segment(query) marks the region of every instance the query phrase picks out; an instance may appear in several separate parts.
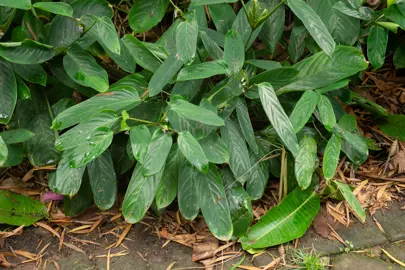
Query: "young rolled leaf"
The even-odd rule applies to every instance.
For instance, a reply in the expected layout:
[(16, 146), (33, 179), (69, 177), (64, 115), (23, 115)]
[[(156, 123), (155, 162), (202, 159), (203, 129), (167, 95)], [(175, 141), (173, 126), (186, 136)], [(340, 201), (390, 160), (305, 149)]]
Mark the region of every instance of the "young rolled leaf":
[(320, 98), (320, 95), (315, 92), (311, 91), (305, 91), (304, 93), (298, 101), (295, 106), (294, 109), (289, 118), (296, 134), (299, 131), (303, 128), (310, 118), (315, 109), (315, 108), (319, 102)]
[(340, 192), (356, 215), (360, 220), (360, 221), (364, 223), (366, 219), (366, 215), (365, 211), (357, 199), (348, 185), (344, 183), (337, 181), (332, 182), (335, 184)]
[(164, 166), (172, 145), (173, 140), (171, 135), (162, 131), (161, 129), (157, 129), (153, 134), (145, 156), (142, 171), (143, 175), (146, 177), (152, 176), (160, 172)]
[(188, 65), (193, 62), (196, 52), (197, 46), (198, 28), (198, 24), (196, 18), (195, 12), (186, 12), (183, 17), (184, 20), (181, 20), (177, 27), (176, 36), (176, 46), (177, 52), (181, 61), (186, 65)]
[(184, 81), (200, 79), (208, 78), (216, 75), (223, 74), (227, 74), (229, 73), (229, 69), (226, 62), (222, 60), (216, 60), (214, 61), (206, 62), (199, 64), (192, 65), (184, 68), (180, 71), (177, 77), (177, 81)]
[(388, 31), (385, 29), (379, 26), (376, 25), (371, 27), (368, 37), (367, 42), (367, 55), (370, 62), (376, 70), (382, 67), (384, 63), (385, 57), (388, 41)]
[(142, 165), (144, 162), (145, 156), (148, 150), (149, 145), (151, 141), (152, 136), (147, 126), (143, 125), (139, 125), (132, 128), (131, 127), (130, 133), (130, 137), (132, 152), (136, 160), (140, 162)]
[(332, 179), (335, 174), (336, 169), (339, 161), (340, 152), (342, 144), (342, 141), (340, 137), (333, 133), (327, 144), (325, 149), (323, 161), (323, 173), (326, 180), (328, 180)]
[(167, 8), (169, 4), (169, 0), (159, 0), (155, 1), (143, 0), (139, 0), (134, 3), (131, 8), (129, 15), (129, 22), (130, 26), (135, 33), (141, 33), (145, 32), (149, 30), (160, 22), (164, 15)]
[(320, 98), (318, 105), (317, 104), (318, 108), (320, 117), (322, 123), (328, 131), (331, 131), (336, 124), (336, 119), (332, 104), (331, 103), (328, 97), (321, 95)]
[(15, 76), (11, 66), (9, 63), (0, 59), (0, 96), (2, 97), (0, 100), (0, 124), (7, 124), (10, 120), (14, 111), (16, 105), (17, 99), (17, 84)]
[(234, 30), (229, 30), (226, 35), (225, 41), (224, 54), (224, 60), (227, 64), (230, 72), (232, 73), (236, 73), (240, 72), (243, 66), (245, 59), (245, 53), (244, 44), (242, 39), (238, 32)]
[(178, 194), (177, 194), (179, 209), (183, 217), (187, 220), (194, 220), (198, 214), (200, 209), (198, 195), (200, 191), (197, 186), (198, 184), (199, 171), (193, 166), (188, 162), (184, 162), (180, 169), (178, 179)]
[(203, 139), (198, 142), (201, 146), (209, 162), (216, 164), (230, 163), (229, 162), (229, 151), (227, 146), (223, 139), (216, 133), (212, 132), (210, 135)]
[(303, 136), (305, 137), (300, 141), (300, 149), (298, 154), (295, 159), (295, 175), (298, 183), (301, 189), (305, 190), (310, 186), (312, 179), (313, 174), (316, 168), (317, 158), (317, 146), (316, 141), (312, 138), (307, 136)]
[(256, 143), (254, 132), (246, 103), (243, 99), (238, 99), (237, 103), (236, 104), (236, 111), (239, 124), (243, 135), (246, 141), (249, 145), (253, 152), (257, 154), (258, 152), (258, 147)]
[(202, 172), (207, 172), (208, 170), (209, 162), (201, 146), (197, 140), (192, 136), (190, 132), (186, 131), (184, 131), (179, 133), (178, 140), (178, 146), (181, 151), (187, 160), (192, 164), (199, 170)]
[(299, 188), (297, 188), (288, 195), (279, 205), (272, 208), (262, 217), (260, 219), (258, 223), (251, 227), (247, 237), (240, 238), (240, 240), (244, 249), (265, 248), (273, 246), (293, 240), (302, 236), (306, 231), (319, 210), (320, 206), (320, 198), (316, 193), (308, 189), (308, 190), (303, 191)]
[(33, 4), (33, 7), (39, 9), (50, 12), (55, 14), (69, 17), (73, 17), (73, 9), (69, 4), (62, 2), (38, 2)]

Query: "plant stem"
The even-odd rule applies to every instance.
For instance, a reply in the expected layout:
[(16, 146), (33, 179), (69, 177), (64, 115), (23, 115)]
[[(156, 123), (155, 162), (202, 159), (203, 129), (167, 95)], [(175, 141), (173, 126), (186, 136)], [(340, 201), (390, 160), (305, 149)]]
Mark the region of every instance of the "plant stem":
[(172, 0), (169, 0), (171, 4), (180, 15), (182, 18), (184, 15), (184, 14), (182, 10), (175, 4), (174, 3)]
[(157, 124), (159, 123), (155, 122), (154, 122), (146, 120), (135, 118), (129, 117), (128, 120), (131, 120), (143, 123), (156, 125)]
[(273, 10), (264, 17), (263, 21), (264, 21), (268, 18), (280, 7), (281, 7), (282, 3), (283, 5), (286, 0), (282, 0), (277, 6), (273, 8)]

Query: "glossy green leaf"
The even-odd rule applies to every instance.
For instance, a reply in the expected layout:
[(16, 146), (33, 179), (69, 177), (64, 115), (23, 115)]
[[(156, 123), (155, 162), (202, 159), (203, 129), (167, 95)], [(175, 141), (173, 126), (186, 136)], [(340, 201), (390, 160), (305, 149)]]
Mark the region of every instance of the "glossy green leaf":
[(60, 2), (38, 2), (33, 4), (33, 7), (39, 9), (50, 12), (55, 14), (64, 16), (71, 17), (73, 16), (73, 9), (68, 3)]
[(393, 62), (396, 69), (400, 69), (405, 68), (405, 46), (399, 46), (395, 51), (393, 58)]
[(265, 248), (288, 242), (304, 235), (304, 234), (309, 227), (320, 208), (320, 198), (316, 193), (310, 190), (302, 191), (298, 188), (297, 188), (292, 192), (278, 205), (272, 208), (262, 217), (260, 219), (258, 223), (251, 227), (247, 237), (241, 238), (240, 240), (244, 249), (261, 248)]
[(169, 4), (169, 0), (161, 0), (153, 1), (145, 0), (141, 0), (135, 2), (132, 6), (129, 15), (129, 22), (130, 26), (135, 33), (141, 33), (145, 32), (149, 30), (160, 22), (165, 14), (167, 8)]
[(193, 65), (185, 67), (186, 68), (181, 69), (177, 77), (177, 81), (183, 81), (201, 79), (208, 78), (216, 75), (223, 74), (228, 74), (229, 70), (227, 64), (222, 60), (214, 60), (216, 61), (211, 61)]
[(192, 63), (194, 59), (196, 53), (197, 45), (198, 29), (198, 25), (195, 14), (194, 12), (186, 12), (183, 17), (184, 20), (181, 20), (177, 27), (176, 36), (176, 45), (177, 53), (180, 59), (184, 64), (188, 65)]
[(379, 125), (380, 130), (386, 134), (387, 135), (402, 141), (405, 141), (405, 116), (403, 115), (389, 115), (382, 124)]
[[(7, 161), (8, 157), (8, 148), (1, 135), (0, 138), (0, 166), (1, 168), (6, 161)], [(0, 135), (2, 134), (1, 132)]]
[[(5, 160), (3, 164), (0, 164), (0, 167), (9, 167), (16, 166), (22, 163), (24, 158), (25, 158), (25, 150), (24, 150), (22, 145), (20, 144), (14, 144), (10, 145), (7, 145), (8, 152), (8, 156), (6, 160)], [(0, 151), (1, 153), (1, 149)]]
[(112, 52), (116, 54), (120, 54), (120, 42), (114, 25), (110, 18), (104, 16), (100, 18), (91, 18), (96, 21), (94, 25), (91, 29), (90, 32), (95, 36), (97, 41), (101, 44), (102, 44)]
[(251, 166), (248, 149), (241, 131), (240, 130), (237, 123), (234, 120), (228, 119), (225, 122), (225, 126), (221, 127), (221, 135), (228, 147), (230, 156), (229, 163), (231, 169), (237, 181), (243, 184), (249, 179), (250, 175), (250, 170)]
[(213, 235), (217, 238), (223, 241), (227, 241), (232, 237), (233, 231), (232, 221), (231, 219), (229, 207), (225, 192), (221, 177), (215, 165), (210, 164), (208, 173), (199, 173), (198, 178), (198, 199), (204, 219)]
[(404, 16), (399, 9), (397, 5), (393, 5), (388, 8), (385, 9), (383, 14), (385, 18), (387, 18), (393, 22), (397, 24), (403, 29), (405, 29), (405, 18)]
[(75, 216), (79, 214), (85, 210), (87, 208), (92, 206), (93, 204), (93, 198), (91, 188), (87, 174), (84, 174), (83, 177), (80, 187), (79, 191), (72, 197), (66, 196), (64, 196), (64, 200), (63, 211), (66, 216)]
[(171, 134), (165, 133), (161, 130), (157, 129), (153, 134), (146, 154), (144, 159), (143, 174), (146, 177), (154, 175), (160, 172), (164, 166), (172, 145), (173, 140)]
[(184, 131), (179, 133), (178, 140), (178, 146), (181, 151), (187, 160), (192, 164), (199, 170), (203, 172), (207, 172), (208, 168), (209, 162), (201, 146), (197, 140), (192, 136), (190, 132), (186, 131)]
[(17, 88), (17, 95), (20, 100), (29, 99), (31, 98), (31, 94), (29, 89), (25, 82), (20, 78), (22, 77), (16, 76)]
[(23, 225), (25, 226), (29, 226), (41, 219), (47, 217), (47, 208), (44, 204), (37, 200), (31, 199), (30, 197), (22, 195), (18, 195), (7, 191), (0, 191), (0, 223), (4, 223), (10, 225), (19, 226)]
[(309, 32), (317, 43), (327, 55), (332, 56), (335, 49), (335, 43), (327, 28), (321, 19), (316, 13), (305, 1), (301, 0), (287, 0), (288, 5), (294, 13), (303, 23)]
[(243, 188), (244, 187), (238, 186), (240, 187), (235, 187), (226, 193), (228, 200), (229, 207), (233, 226), (233, 235), (237, 237), (241, 237), (245, 235), (248, 229), (253, 218), (253, 213), (252, 209), (251, 200), (249, 196)]
[(280, 68), (282, 67), (280, 63), (275, 61), (266, 60), (258, 59), (251, 59), (244, 62), (247, 64), (249, 64), (264, 70), (269, 70), (273, 69)]
[(61, 160), (58, 165), (56, 172), (54, 184), (50, 185), (51, 189), (56, 193), (60, 193), (71, 197), (78, 193), (81, 185), (84, 172), (86, 167), (84, 166), (80, 168), (72, 168), (69, 163), (69, 157), (63, 153)]
[(39, 42), (44, 43), (48, 31), (42, 21), (39, 19), (38, 14), (33, 14), (35, 13), (31, 10), (32, 11), (26, 11), (24, 14), (22, 24), (23, 29), (26, 36), (27, 37), (21, 41), (23, 41), (27, 39), (31, 39), (31, 40)]
[(284, 67), (280, 68), (277, 68), (265, 71), (253, 77), (249, 80), (249, 85), (258, 84), (263, 82), (267, 82), (272, 85), (274, 89), (278, 89), (284, 86), (289, 84), (295, 80), (296, 80), (299, 73), (296, 69), (292, 68)]
[(295, 18), (293, 30), (291, 32), (290, 38), (290, 42), (288, 46), (288, 54), (291, 59), (295, 64), (299, 59), (303, 55), (305, 47), (305, 41), (308, 35), (308, 33), (305, 27), (299, 19)]
[[(10, 7), (0, 6), (0, 31), (5, 34), (8, 30), (16, 13), (16, 9)], [(24, 36), (21, 40), (16, 40), (17, 33), (22, 35), (23, 37), (25, 34), (25, 30), (21, 27), (15, 27), (13, 30), (11, 38), (12, 41), (20, 41), (26, 38)]]
[(199, 202), (199, 197), (198, 193), (201, 191), (198, 188), (199, 176), (200, 174), (198, 170), (188, 162), (184, 162), (180, 169), (178, 179), (178, 194), (177, 194), (179, 209), (183, 217), (187, 220), (194, 220), (198, 214), (200, 209)]
[(81, 85), (85, 86), (90, 87), (100, 92), (104, 92), (108, 90), (109, 87), (108, 76), (107, 72), (101, 67), (91, 55), (77, 46), (73, 46), (69, 48), (69, 49), (63, 59), (63, 65), (66, 72), (72, 80)]
[(329, 98), (321, 94), (320, 99), (318, 105), (317, 104), (321, 121), (327, 130), (331, 131), (333, 127), (334, 127), (336, 123), (336, 119), (332, 104), (329, 99)]
[(214, 132), (205, 138), (200, 140), (199, 143), (201, 146), (209, 162), (216, 164), (230, 163), (229, 162), (229, 151), (227, 146), (223, 139), (216, 133)]
[(295, 156), (299, 153), (299, 148), (297, 138), (295, 134), (294, 129), (289, 119), (281, 105), (270, 83), (262, 83), (258, 85), (260, 98), (263, 107), (270, 122), (278, 134), (280, 139), (291, 152)]
[(91, 187), (95, 204), (102, 210), (106, 210), (112, 207), (115, 202), (117, 194), (117, 179), (115, 173), (112, 159), (111, 155), (109, 151), (105, 151), (103, 154), (96, 159), (90, 162), (87, 166), (89, 176), (89, 180)]
[(350, 207), (363, 223), (365, 222), (366, 218), (366, 213), (348, 185), (344, 183), (342, 183), (338, 181), (334, 181), (334, 182), (341, 193), (349, 205)]
[(16, 1), (12, 0), (0, 0), (0, 6), (4, 6), (14, 8), (27, 10), (31, 9), (31, 0), (20, 0)]
[(373, 17), (374, 11), (372, 8), (364, 6), (360, 7), (353, 7), (348, 3), (344, 1), (340, 1), (336, 3), (333, 6), (334, 9), (351, 17), (364, 20), (371, 20)]
[(76, 104), (72, 98), (61, 98), (61, 99), (52, 105), (51, 107), (53, 115), (57, 115), (67, 109), (75, 105)]
[(200, 35), (201, 39), (207, 51), (209, 56), (214, 60), (219, 60), (223, 59), (224, 53), (217, 43), (216, 43), (210, 38), (206, 32), (202, 31), (201, 30)]
[(222, 3), (233, 3), (238, 1), (236, 0), (192, 0), (191, 3), (192, 6), (205, 5), (217, 4)]
[(70, 1), (70, 6), (71, 5), (74, 11), (74, 17), (76, 18), (80, 18), (86, 15), (93, 15), (97, 17), (101, 17), (105, 16), (109, 18), (113, 18), (113, 12), (112, 8), (106, 0), (72, 0), (74, 1)]
[(128, 87), (127, 90), (121, 90), (110, 92), (100, 95), (93, 97), (74, 106), (64, 111), (60, 114), (56, 116), (52, 124), (52, 128), (56, 130), (61, 130), (76, 124), (90, 119), (102, 111), (107, 110), (118, 111), (125, 108), (132, 107), (132, 108), (139, 104), (140, 100), (139, 96), (136, 90)]
[(149, 177), (145, 177), (143, 173), (144, 169), (142, 165), (139, 162), (136, 166), (131, 178), (124, 200), (122, 208), (123, 215), (126, 221), (130, 223), (135, 223), (141, 220), (146, 213), (152, 203), (155, 196), (155, 193), (160, 181), (161, 181), (163, 171), (163, 167), (154, 175)]
[(111, 51), (106, 47), (102, 45), (103, 48), (111, 58), (120, 68), (129, 73), (134, 73), (136, 69), (136, 60), (132, 51), (128, 48), (124, 42), (125, 38), (125, 36), (118, 42), (120, 42), (120, 46), (121, 48), (120, 53), (119, 55)]
[(250, 148), (251, 148), (253, 152), (258, 153), (258, 147), (256, 143), (255, 138), (253, 127), (250, 118), (248, 110), (246, 103), (243, 99), (238, 99), (237, 103), (236, 104), (236, 111), (239, 124), (243, 135)]
[(27, 129), (13, 129), (11, 130), (7, 130), (3, 132), (0, 133), (0, 136), (6, 144), (14, 144), (23, 142), (27, 141), (36, 135), (29, 130)]
[(311, 184), (312, 176), (316, 168), (317, 154), (317, 145), (315, 140), (311, 137), (305, 136), (300, 142), (300, 148), (298, 154), (295, 159), (295, 175), (297, 179), (299, 185), (303, 190), (308, 188)]
[(130, 131), (130, 136), (132, 152), (136, 160), (143, 164), (145, 159), (145, 156), (148, 150), (149, 145), (151, 141), (152, 136), (147, 126), (143, 125), (139, 125), (139, 126), (132, 127)]
[(172, 80), (183, 65), (182, 61), (180, 61), (180, 60), (176, 54), (171, 54), (160, 66), (153, 75), (149, 83), (149, 95), (152, 96), (156, 95), (161, 92), (166, 85), (172, 81)]
[(51, 46), (50, 46), (28, 39), (21, 42), (8, 42), (0, 43), (0, 56), (12, 63), (23, 64), (39, 64), (47, 61), (54, 57), (55, 53)]
[(335, 174), (335, 173), (339, 160), (342, 143), (342, 142), (341, 138), (335, 134), (332, 134), (332, 135), (327, 144), (324, 153), (323, 164), (322, 169), (323, 167), (323, 173), (326, 180), (328, 180), (332, 179)]
[(13, 64), (12, 65), (12, 66), (15, 72), (16, 73), (22, 78), (27, 81), (45, 86), (46, 86), (47, 79), (47, 75), (45, 71), (42, 67), (41, 65), (37, 64), (33, 65)]
[(299, 131), (303, 128), (310, 118), (315, 109), (315, 108), (319, 102), (320, 98), (320, 95), (312, 91), (305, 91), (304, 93), (298, 101), (295, 106), (294, 109), (289, 118), (296, 134)]
[(10, 120), (12, 116), (17, 100), (17, 84), (15, 76), (11, 66), (9, 63), (0, 59), (0, 124), (7, 124)]
[(236, 17), (235, 13), (233, 9), (229, 4), (225, 3), (222, 3), (218, 4), (214, 4), (208, 5), (208, 7), (209, 13), (217, 31), (221, 33), (226, 34), (231, 27)]
[[(283, 4), (268, 18), (267, 18), (259, 35), (259, 37), (265, 44), (270, 51), (270, 53), (274, 53), (276, 49), (278, 43), (281, 38), (284, 31), (285, 17), (285, 5)], [(276, 0), (263, 0), (259, 1), (261, 5), (269, 11), (271, 11), (279, 5), (280, 1)]]
[(235, 73), (236, 73), (240, 72), (243, 66), (245, 60), (244, 45), (243, 41), (239, 33), (234, 30), (229, 30), (227, 34), (226, 33), (224, 52), (224, 61), (226, 62), (230, 72)]
[(372, 26), (370, 30), (369, 35), (367, 41), (367, 55), (370, 62), (373, 66), (374, 68), (378, 69), (382, 67), (384, 63), (388, 40), (388, 31), (385, 29), (379, 26)]

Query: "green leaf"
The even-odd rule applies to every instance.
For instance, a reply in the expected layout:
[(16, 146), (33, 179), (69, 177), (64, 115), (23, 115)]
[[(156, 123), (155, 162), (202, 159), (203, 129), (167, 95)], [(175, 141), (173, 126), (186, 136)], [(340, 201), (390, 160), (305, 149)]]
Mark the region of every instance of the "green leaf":
[(146, 154), (144, 159), (143, 174), (146, 177), (154, 175), (160, 172), (164, 166), (172, 145), (173, 141), (172, 137), (169, 133), (164, 133), (161, 129), (157, 129), (153, 134)]
[(342, 141), (340, 137), (333, 133), (327, 144), (325, 149), (323, 161), (323, 173), (326, 180), (328, 180), (332, 179), (335, 174), (336, 169), (339, 161), (340, 151), (341, 151)]
[(310, 118), (315, 109), (315, 108), (319, 102), (320, 98), (320, 95), (312, 91), (305, 91), (304, 93), (298, 101), (295, 106), (294, 109), (289, 118), (296, 134), (299, 131), (303, 128)]
[[(340, 1), (333, 5), (334, 9), (351, 17), (363, 20), (370, 20), (372, 19), (374, 14), (374, 10), (368, 7), (363, 6), (361, 7), (353, 7), (349, 4), (351, 3), (347, 3), (344, 1)], [(362, 4), (361, 2), (360, 5)]]
[(107, 110), (118, 111), (125, 108), (132, 107), (132, 108), (139, 104), (140, 100), (139, 96), (136, 90), (130, 87), (125, 88), (129, 90), (119, 90), (106, 93), (101, 95), (95, 96), (72, 107), (62, 112), (61, 114), (57, 115), (52, 124), (52, 128), (56, 130), (61, 130), (76, 124), (90, 119), (101, 112)]
[(198, 201), (200, 205), (204, 219), (213, 235), (217, 238), (223, 241), (227, 241), (232, 237), (233, 229), (228, 202), (226, 196), (221, 177), (215, 165), (214, 164), (210, 164), (208, 173), (198, 173)]
[[(213, 112), (209, 110), (202, 107), (197, 106), (184, 100), (178, 99), (170, 102), (170, 109), (180, 115), (186, 118), (203, 124), (214, 126), (220, 126), (224, 125), (223, 119), (218, 116)], [(169, 121), (170, 123), (170, 118)]]
[(160, 66), (152, 76), (152, 77), (149, 83), (149, 96), (154, 96), (161, 92), (166, 85), (170, 82), (172, 81), (172, 80), (183, 65), (183, 64), (177, 56), (176, 54), (171, 54)]
[[(265, 44), (272, 54), (275, 52), (278, 43), (284, 31), (285, 17), (285, 5), (283, 4), (268, 18), (267, 18), (259, 35), (259, 37)], [(276, 0), (262, 0), (260, 2), (261, 6), (269, 11), (271, 11), (279, 5), (280, 1)]]
[(109, 5), (108, 1), (104, 0), (72, 0), (74, 1), (70, 1), (70, 6), (71, 5), (74, 11), (74, 17), (76, 18), (80, 18), (86, 15), (93, 15), (97, 17), (101, 17), (105, 16), (109, 18), (113, 18), (113, 11), (112, 6)]
[(267, 82), (271, 84), (274, 88), (274, 89), (278, 89), (284, 86), (289, 84), (295, 80), (296, 80), (299, 73), (296, 69), (292, 68), (287, 68), (281, 67), (283, 68), (277, 68), (265, 71), (253, 77), (249, 80), (249, 85), (258, 84), (263, 82)]
[(136, 69), (136, 62), (135, 57), (132, 53), (130, 49), (128, 48), (124, 42), (125, 38), (125, 36), (119, 40), (121, 49), (119, 55), (114, 53), (111, 51), (106, 47), (102, 45), (103, 48), (111, 58), (120, 68), (129, 73), (134, 73)]
[(395, 51), (393, 58), (393, 62), (396, 69), (400, 69), (405, 68), (405, 46), (399, 46)]
[(64, 133), (59, 137), (57, 139), (55, 143), (55, 147), (60, 151), (67, 150), (67, 149), (76, 148), (78, 144), (85, 143), (89, 137), (97, 128), (102, 127), (112, 128), (118, 121), (119, 119), (116, 113), (108, 111), (104, 112), (101, 112), (90, 119), (86, 121), (84, 121), (80, 124), (70, 129)]
[(27, 85), (25, 83), (21, 78), (22, 77), (16, 76), (17, 86), (17, 95), (20, 100), (29, 99), (31, 98), (31, 94), (29, 89)]
[(251, 227), (247, 237), (240, 239), (245, 250), (255, 248), (265, 248), (287, 242), (300, 237), (306, 232), (320, 208), (320, 198), (316, 193), (310, 190), (302, 191), (298, 188), (297, 188), (287, 196), (279, 205), (272, 208), (262, 217), (260, 219), (258, 223)]
[(181, 152), (176, 143), (172, 147), (166, 162), (162, 178), (160, 182), (156, 191), (156, 198), (155, 198), (158, 209), (162, 209), (168, 206), (175, 200), (178, 190), (178, 182), (180, 169), (184, 161), (184, 157)]
[(263, 107), (270, 122), (278, 134), (280, 139), (291, 152), (295, 156), (299, 153), (299, 148), (297, 138), (295, 134), (294, 129), (289, 119), (281, 105), (270, 83), (262, 83), (258, 85), (260, 98)]
[(305, 41), (308, 35), (308, 33), (306, 29), (302, 23), (299, 19), (295, 18), (293, 30), (291, 32), (290, 38), (290, 42), (288, 46), (288, 54), (291, 59), (295, 64), (302, 55), (303, 55), (305, 47)]
[(45, 205), (38, 200), (34, 200), (27, 196), (19, 195), (6, 191), (0, 191), (0, 223), (3, 223), (16, 226), (22, 226), (20, 225), (28, 226), (45, 217), (47, 217), (47, 209)]
[(75, 45), (70, 47), (63, 59), (63, 65), (66, 72), (72, 80), (81, 85), (85, 86), (90, 87), (100, 92), (104, 92), (108, 90), (109, 87), (108, 76), (107, 72), (102, 68), (90, 54), (83, 50), (78, 46)]
[(0, 6), (4, 6), (14, 8), (20, 9), (27, 10), (31, 9), (31, 0), (20, 0), (16, 1), (12, 0), (0, 0)]
[(403, 29), (405, 29), (405, 18), (404, 16), (396, 5), (392, 5), (384, 10), (384, 16), (393, 22), (397, 24)]
[(327, 130), (330, 131), (332, 130), (336, 123), (336, 119), (332, 104), (331, 103), (328, 97), (321, 95), (320, 98), (318, 105), (317, 104), (321, 121)]
[(146, 153), (147, 153), (149, 145), (151, 141), (152, 136), (147, 126), (143, 125), (139, 125), (139, 126), (132, 127), (130, 131), (130, 137), (132, 152), (136, 160), (138, 160), (142, 165), (144, 162)]
[(186, 12), (183, 17), (184, 20), (181, 20), (177, 27), (176, 36), (176, 48), (180, 59), (184, 64), (188, 65), (192, 63), (194, 59), (196, 53), (197, 45), (198, 29), (198, 25), (195, 14), (194, 12)]
[(48, 36), (46, 39), (46, 43), (54, 47), (58, 50), (62, 48), (66, 48), (72, 44), (72, 43), (80, 38), (80, 32), (78, 27), (76, 23), (73, 18), (57, 15), (52, 21), (50, 25)]
[(38, 2), (33, 4), (33, 7), (39, 9), (50, 12), (56, 14), (69, 17), (73, 17), (73, 9), (69, 4), (61, 2)]
[[(2, 165), (0, 160), (0, 167), (9, 167), (16, 166), (22, 163), (25, 156), (25, 150), (24, 150), (22, 145), (20, 144), (14, 144), (10, 145), (7, 145), (8, 152), (8, 156), (4, 163)], [(0, 151), (1, 153), (1, 149)]]
[(229, 162), (229, 151), (227, 146), (223, 140), (217, 133), (213, 132), (209, 135), (209, 136), (199, 141), (199, 143), (201, 146), (209, 162), (216, 164), (230, 163)]
[(178, 179), (178, 194), (177, 194), (179, 209), (183, 217), (187, 220), (194, 220), (198, 214), (200, 208), (198, 200), (199, 198), (198, 194), (200, 191), (197, 186), (199, 181), (198, 177), (200, 173), (197, 169), (188, 162), (184, 162), (180, 169)]
[(269, 70), (273, 69), (280, 68), (282, 67), (280, 63), (275, 61), (266, 60), (256, 59), (251, 59), (244, 62), (247, 64), (249, 64), (264, 70)]
[(52, 105), (51, 107), (53, 115), (56, 115), (73, 106), (76, 105), (75, 101), (71, 98), (61, 98), (61, 99)]
[(214, 60), (219, 60), (223, 59), (224, 53), (217, 43), (216, 43), (210, 38), (206, 32), (202, 31), (201, 30), (200, 35), (201, 39), (207, 51), (209, 56)]
[(156, 25), (161, 21), (165, 14), (167, 8), (169, 4), (169, 0), (161, 0), (153, 1), (145, 0), (141, 0), (135, 2), (132, 6), (129, 15), (129, 22), (130, 26), (135, 33), (141, 33), (146, 32)]
[(103, 154), (96, 159), (92, 161), (87, 165), (90, 183), (95, 203), (101, 210), (106, 210), (112, 207), (115, 202), (117, 194), (117, 181), (115, 173), (112, 159), (111, 155), (109, 151), (105, 151)]
[[(7, 146), (2, 137), (1, 135), (0, 137), (0, 166), (1, 168), (6, 161), (7, 161), (8, 157), (8, 150)], [(2, 134), (1, 132), (0, 135)]]
[(110, 18), (104, 16), (100, 18), (92, 18), (92, 20), (96, 22), (95, 23), (93, 27), (91, 28), (90, 32), (95, 36), (97, 41), (101, 44), (103, 44), (110, 51), (114, 53), (119, 55), (121, 50), (120, 46), (120, 42), (114, 25)]
[(25, 80), (34, 83), (42, 85), (42, 86), (46, 86), (47, 79), (47, 75), (45, 71), (42, 67), (42, 66), (38, 64), (32, 65), (12, 64), (11, 64), (15, 72), (16, 73)]
[[(3, 33), (7, 32), (13, 20), (14, 16), (16, 13), (16, 9), (8, 7), (2, 6), (0, 6), (0, 29)], [(23, 37), (25, 33), (24, 28), (16, 26), (13, 30), (11, 38), (12, 41), (22, 41), (20, 40), (16, 40), (17, 34), (17, 33), (20, 34), (21, 33)], [(25, 39), (24, 37), (21, 39)]]
[(13, 71), (9, 63), (0, 59), (0, 124), (7, 124), (10, 120), (12, 116), (17, 100), (17, 84), (15, 76)]
[(405, 116), (403, 115), (390, 115), (385, 119), (386, 121), (379, 125), (380, 130), (387, 135), (397, 139), (405, 142)]
[(91, 188), (87, 174), (85, 174), (81, 183), (80, 188), (76, 195), (72, 197), (65, 196), (64, 199), (64, 205), (63, 210), (65, 215), (68, 216), (75, 216), (79, 214), (89, 207), (92, 206), (93, 202), (93, 198)]
[(233, 236), (240, 237), (245, 236), (248, 229), (253, 218), (253, 213), (252, 209), (251, 200), (247, 192), (240, 185), (239, 187), (234, 187), (226, 193), (228, 200), (229, 206), (233, 227)]
[(236, 17), (235, 13), (233, 9), (230, 4), (224, 3), (220, 3), (222, 4), (212, 4), (208, 6), (209, 13), (217, 31), (221, 33), (226, 34), (231, 27)]
[(214, 60), (216, 61), (211, 61), (193, 65), (185, 67), (186, 68), (181, 69), (177, 77), (177, 81), (184, 81), (200, 79), (208, 78), (216, 75), (223, 74), (228, 74), (229, 70), (227, 64), (222, 60)]
[(224, 54), (224, 61), (226, 62), (231, 73), (236, 73), (240, 72), (243, 66), (245, 59), (244, 44), (242, 39), (238, 32), (234, 30), (229, 30), (226, 35), (225, 41)]
[(305, 1), (301, 0), (287, 0), (288, 5), (294, 13), (303, 23), (311, 35), (317, 43), (327, 55), (332, 56), (335, 49), (335, 43), (327, 28), (321, 19), (309, 5)]
[(215, 4), (226, 3), (233, 3), (238, 1), (236, 0), (192, 0), (191, 3), (192, 6), (207, 5)]
[(0, 136), (6, 144), (14, 144), (23, 142), (27, 141), (36, 135), (29, 130), (27, 129), (14, 129), (12, 130), (7, 130), (3, 132), (0, 133)]
[(191, 134), (189, 131), (184, 131), (179, 133), (178, 140), (178, 146), (181, 151), (188, 161), (192, 164), (199, 170), (203, 172), (207, 172), (208, 170), (209, 162), (201, 146), (198, 142)]
[(56, 193), (60, 193), (67, 196), (71, 197), (78, 193), (81, 185), (84, 172), (86, 167), (84, 166), (80, 168), (74, 168), (70, 166), (69, 161), (69, 157), (64, 153), (60, 162), (59, 163), (56, 171), (55, 180), (52, 185), (50, 185), (51, 189)]
[(230, 156), (229, 163), (231, 169), (237, 181), (243, 184), (250, 178), (250, 171), (251, 165), (249, 157), (249, 153), (243, 136), (237, 124), (232, 119), (227, 119), (225, 122), (225, 126), (221, 127), (221, 135), (228, 147)]
[(313, 174), (316, 168), (317, 158), (317, 146), (316, 141), (311, 137), (305, 136), (300, 142), (300, 149), (295, 159), (295, 175), (297, 179), (299, 185), (303, 190), (308, 188), (310, 186)]
[(258, 147), (256, 143), (253, 127), (250, 118), (248, 110), (248, 108), (244, 99), (238, 99), (237, 103), (236, 104), (236, 111), (239, 124), (243, 135), (246, 141), (254, 153), (258, 153)]
[(136, 166), (131, 178), (124, 200), (122, 208), (123, 215), (126, 221), (130, 223), (135, 223), (141, 220), (146, 213), (153, 201), (157, 187), (162, 178), (163, 168), (154, 175), (146, 178), (143, 174), (144, 169), (139, 162)]
[(367, 41), (367, 55), (370, 62), (376, 70), (382, 67), (384, 63), (387, 46), (388, 40), (388, 31), (385, 29), (379, 26), (375, 26), (377, 25), (371, 27)]
[(358, 218), (364, 223), (366, 219), (366, 213), (348, 185), (344, 183), (342, 183), (338, 181), (334, 181), (334, 182), (341, 193), (342, 195), (345, 199)]
[(0, 43), (0, 56), (12, 63), (23, 64), (39, 64), (45, 62), (49, 60), (55, 56), (55, 52), (52, 47), (32, 40), (27, 39), (21, 42), (10, 42)]

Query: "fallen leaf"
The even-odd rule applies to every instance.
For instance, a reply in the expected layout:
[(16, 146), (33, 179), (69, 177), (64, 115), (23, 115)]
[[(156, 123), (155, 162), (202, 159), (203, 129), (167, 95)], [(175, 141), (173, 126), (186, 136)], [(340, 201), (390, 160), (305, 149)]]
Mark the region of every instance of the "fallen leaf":
[(86, 255), (86, 253), (81, 249), (74, 245), (69, 243), (63, 242), (63, 245), (71, 249), (84, 254)]

